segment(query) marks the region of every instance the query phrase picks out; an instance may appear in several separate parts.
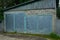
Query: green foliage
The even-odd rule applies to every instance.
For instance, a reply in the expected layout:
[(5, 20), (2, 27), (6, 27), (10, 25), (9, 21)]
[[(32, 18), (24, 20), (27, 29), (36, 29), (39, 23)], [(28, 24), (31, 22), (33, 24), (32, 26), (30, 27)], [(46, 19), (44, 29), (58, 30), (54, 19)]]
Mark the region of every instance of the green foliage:
[(29, 1), (30, 0), (0, 0), (0, 21), (4, 19), (3, 14), (2, 8), (3, 10), (4, 8), (2, 7), (7, 7), (8, 8), (21, 3)]
[(0, 0), (0, 23), (2, 21), (4, 17), (3, 16), (3, 10), (2, 12), (3, 8), (3, 0)]
[(60, 19), (60, 11), (59, 4), (59, 0), (56, 0), (56, 9), (57, 7), (56, 11), (57, 13), (56, 14), (58, 19)]
[(0, 20), (1, 22), (4, 18), (2, 14), (0, 14)]
[(59, 4), (59, 0), (56, 0), (56, 6), (58, 9)]
[(60, 19), (60, 8), (57, 8), (57, 18)]
[(13, 6), (19, 4), (29, 1), (30, 0), (5, 0), (4, 2), (4, 6), (6, 6), (8, 8)]
[(4, 19), (3, 12), (0, 11), (0, 21), (2, 21)]
[(60, 39), (60, 35), (59, 37), (56, 33), (52, 33), (48, 36), (50, 36), (50, 38), (58, 40), (56, 39)]

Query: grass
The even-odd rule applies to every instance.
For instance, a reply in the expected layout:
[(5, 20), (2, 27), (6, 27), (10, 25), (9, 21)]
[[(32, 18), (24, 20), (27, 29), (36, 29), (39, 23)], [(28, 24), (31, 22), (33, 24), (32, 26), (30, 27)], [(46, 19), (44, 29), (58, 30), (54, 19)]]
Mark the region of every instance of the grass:
[(21, 33), (11, 32), (7, 32), (9, 33), (4, 32), (4, 34), (15, 34), (19, 35), (20, 33), (20, 35), (29, 36), (36, 36), (44, 38), (46, 38), (54, 40), (60, 40), (60, 36), (58, 36), (58, 35), (54, 33), (50, 33), (49, 35), (37, 34), (33, 34), (25, 33)]

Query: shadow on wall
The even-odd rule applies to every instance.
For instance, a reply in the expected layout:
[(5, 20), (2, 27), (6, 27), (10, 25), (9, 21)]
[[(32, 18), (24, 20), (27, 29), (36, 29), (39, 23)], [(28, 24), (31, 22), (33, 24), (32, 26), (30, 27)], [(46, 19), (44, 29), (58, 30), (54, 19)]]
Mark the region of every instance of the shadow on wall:
[(60, 34), (60, 19), (56, 19), (56, 30), (57, 34)]
[(1, 22), (0, 25), (0, 32), (3, 32), (3, 22)]

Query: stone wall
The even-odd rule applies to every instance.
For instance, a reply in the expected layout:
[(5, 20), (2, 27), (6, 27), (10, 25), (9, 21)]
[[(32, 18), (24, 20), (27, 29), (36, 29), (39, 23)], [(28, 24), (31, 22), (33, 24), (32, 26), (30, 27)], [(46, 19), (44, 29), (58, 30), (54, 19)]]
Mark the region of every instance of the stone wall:
[(56, 17), (56, 33), (59, 34), (60, 34), (60, 19), (57, 19)]

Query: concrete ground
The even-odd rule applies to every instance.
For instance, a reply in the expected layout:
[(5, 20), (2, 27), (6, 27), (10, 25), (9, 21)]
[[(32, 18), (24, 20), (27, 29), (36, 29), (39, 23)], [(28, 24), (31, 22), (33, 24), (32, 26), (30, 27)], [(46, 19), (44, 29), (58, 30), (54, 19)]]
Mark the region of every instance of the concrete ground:
[(2, 34), (0, 34), (0, 40), (46, 40), (48, 39), (37, 37), (33, 36), (29, 36), (19, 35), (14, 35), (6, 34), (8, 35)]

